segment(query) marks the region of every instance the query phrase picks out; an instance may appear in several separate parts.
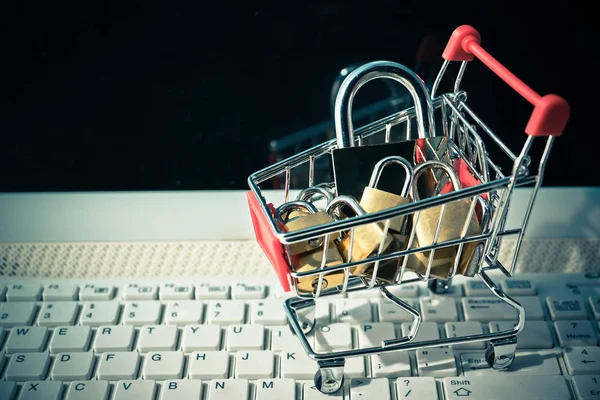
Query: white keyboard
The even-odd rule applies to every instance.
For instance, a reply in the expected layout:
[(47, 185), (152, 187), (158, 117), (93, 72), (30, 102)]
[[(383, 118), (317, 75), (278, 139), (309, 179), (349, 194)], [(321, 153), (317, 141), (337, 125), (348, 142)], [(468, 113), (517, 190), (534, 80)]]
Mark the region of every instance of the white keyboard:
[[(375, 399), (379, 400), (446, 399), (600, 399), (600, 276), (531, 274), (495, 280), (526, 309), (526, 326), (520, 334), (516, 360), (507, 371), (490, 370), (484, 359), (486, 342), (470, 343), (462, 346), (398, 352), (346, 359), (344, 387), (334, 395), (323, 395), (312, 386), (317, 364), (308, 358), (288, 326), (276, 280), (221, 278), (146, 280), (58, 280), (0, 277), (0, 400), (9, 399), (229, 399), (260, 400)], [(423, 284), (392, 287), (392, 292), (421, 310), (424, 321), (416, 339), (433, 339), (509, 329), (515, 318), (513, 311), (494, 299), (477, 278), (455, 279), (451, 295), (431, 295)], [(411, 317), (381, 298), (378, 291), (364, 291), (345, 296), (328, 297), (317, 300), (317, 327), (311, 338), (317, 351), (370, 347), (373, 341), (403, 336), (409, 330)]]

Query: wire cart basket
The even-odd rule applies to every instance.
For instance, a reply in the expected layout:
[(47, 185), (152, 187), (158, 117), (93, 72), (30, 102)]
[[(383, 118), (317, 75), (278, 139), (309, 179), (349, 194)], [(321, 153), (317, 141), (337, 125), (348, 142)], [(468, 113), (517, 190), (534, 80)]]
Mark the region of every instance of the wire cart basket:
[[(519, 334), (525, 323), (523, 307), (499, 288), (487, 272), (498, 269), (510, 277), (514, 271), (527, 224), (555, 137), (562, 134), (570, 114), (569, 105), (564, 99), (552, 94), (540, 96), (510, 72), (480, 46), (481, 38), (474, 28), (464, 25), (454, 31), (443, 53), (444, 62), (429, 94), (424, 86), (416, 90), (406, 83), (417, 76), (407, 76), (406, 68), (391, 62), (368, 63), (349, 74), (340, 88), (335, 107), (335, 124), (337, 139), (329, 140), (250, 175), (247, 197), (257, 240), (275, 270), (284, 291), (294, 290), (295, 296), (287, 299), (284, 306), (291, 326), (309, 357), (318, 363), (319, 369), (315, 376), (315, 385), (322, 393), (333, 393), (341, 388), (344, 380), (344, 362), (346, 358), (396, 351), (487, 341), (486, 360), (493, 369), (504, 369), (513, 362)], [(417, 137), (415, 148), (417, 153), (421, 149), (428, 132), (446, 138), (447, 147), (437, 160), (426, 161), (415, 157), (414, 163), (446, 165), (458, 170), (465, 166), (470, 172), (471, 180), (461, 181), (462, 186), (433, 196), (379, 211), (360, 214), (293, 231), (287, 231), (277, 216), (277, 204), (267, 199), (268, 193), (260, 187), (271, 188), (268, 180), (285, 178), (284, 203), (289, 202), (291, 177), (295, 172), (309, 170), (305, 180), (307, 187), (319, 187), (331, 190), (333, 196), (338, 195), (335, 182), (314, 182), (314, 164), (319, 161), (333, 163), (334, 151), (346, 145), (339, 134), (353, 129), (350, 115), (353, 93), (363, 84), (375, 78), (391, 78), (407, 87), (414, 101), (414, 106), (354, 130), (352, 139), (359, 144), (368, 137), (379, 137), (382, 144), (392, 143), (395, 137)], [(422, 313), (388, 290), (389, 286), (426, 281), (433, 290), (443, 289), (453, 277), (460, 274), (479, 278), (493, 294), (516, 311), (518, 322), (509, 330), (433, 340), (415, 340), (422, 320)], [(308, 338), (315, 325), (315, 303), (316, 298), (374, 288), (380, 290), (383, 296), (411, 315), (412, 321), (410, 331), (406, 336), (382, 341), (381, 346), (329, 352), (316, 352)], [(467, 94), (459, 88), (467, 65), (476, 57), (535, 107), (525, 129), (527, 136), (520, 153), (513, 153), (474, 112), (467, 104)], [(432, 241), (426, 245), (415, 245), (415, 229), (408, 229), (406, 248), (390, 252), (382, 252), (383, 245), (366, 259), (351, 261), (351, 257), (336, 265), (326, 265), (328, 246), (331, 238), (342, 234), (350, 237), (351, 244), (358, 228), (377, 223), (384, 224), (382, 243), (386, 240), (391, 220), (400, 217), (411, 218), (413, 228), (421, 215), (436, 207), (441, 209)], [(481, 221), (479, 232), (468, 234), (464, 228), (458, 238), (438, 241), (446, 210), (455, 202), (468, 202), (469, 209), (464, 226), (477, 214)], [(290, 246), (307, 240), (321, 241), (323, 257), (320, 268), (299, 272), (289, 252)], [(534, 187), (519, 228), (506, 229), (507, 214), (513, 190), (522, 186)], [(443, 280), (433, 273), (434, 254), (450, 247), (458, 248), (456, 261)], [(502, 238), (508, 236), (517, 237), (516, 250), (509, 265), (505, 265), (498, 259)], [(452, 92), (441, 94), (437, 92), (450, 64), (455, 61), (460, 62)], [(477, 252), (470, 263), (468, 274), (460, 270), (458, 264), (461, 253), (469, 244), (476, 244)], [(428, 254), (424, 269), (409, 275), (408, 259), (419, 254)], [(394, 276), (383, 279), (378, 272), (381, 264), (397, 260), (398, 269)], [(351, 270), (367, 262), (373, 265), (370, 276), (354, 276)], [(299, 280), (312, 279), (314, 290), (310, 292), (299, 290)], [(326, 285), (328, 274), (343, 274), (343, 280), (337, 285)], [(444, 174), (432, 173), (438, 188), (448, 184)], [(490, 159), (486, 145), (497, 147), (499, 158)], [(532, 151), (536, 137), (541, 144), (539, 153)], [(345, 196), (339, 196), (331, 204), (339, 203)], [(503, 172), (501, 165), (507, 165), (510, 172)], [(537, 159), (537, 171), (532, 167)]]

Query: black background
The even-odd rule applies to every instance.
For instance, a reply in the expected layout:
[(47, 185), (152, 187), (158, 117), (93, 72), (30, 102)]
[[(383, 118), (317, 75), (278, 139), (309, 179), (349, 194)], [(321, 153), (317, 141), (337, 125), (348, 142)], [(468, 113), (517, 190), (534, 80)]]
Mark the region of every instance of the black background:
[[(329, 91), (339, 69), (353, 62), (385, 59), (413, 66), (420, 39), (431, 34), (438, 35), (443, 46), (453, 29), (463, 24), (473, 25), (483, 36), (482, 46), (541, 94), (556, 93), (571, 103), (571, 118), (563, 137), (556, 141), (545, 176), (546, 186), (600, 185), (597, 169), (584, 141), (583, 102), (594, 61), (578, 53), (587, 46), (585, 29), (592, 30), (583, 20), (586, 12), (564, 2), (556, 3), (445, 2), (405, 1), (325, 3), (279, 2), (277, 6), (201, 2), (105, 1), (71, 3), (41, 2), (1, 2), (2, 55), (0, 191), (49, 191), (246, 189), (246, 176), (268, 164), (268, 142), (329, 118)], [(517, 152), (525, 138), (523, 131), (532, 107), (476, 62), (468, 68), (463, 82), (473, 109)]]

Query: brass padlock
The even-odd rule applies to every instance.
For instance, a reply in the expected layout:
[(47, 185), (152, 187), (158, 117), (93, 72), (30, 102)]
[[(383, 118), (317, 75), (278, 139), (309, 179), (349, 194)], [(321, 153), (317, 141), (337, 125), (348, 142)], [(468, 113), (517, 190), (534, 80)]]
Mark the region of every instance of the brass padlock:
[[(411, 163), (403, 157), (397, 156), (390, 156), (384, 158), (377, 163), (373, 171), (368, 185), (364, 190), (359, 204), (367, 213), (371, 213), (399, 206), (411, 202), (411, 199), (407, 196), (412, 185), (413, 169)], [(384, 168), (392, 163), (401, 165), (404, 168), (406, 177), (400, 194), (391, 193), (377, 188), (379, 180)], [(387, 250), (390, 252), (400, 251), (405, 249), (407, 236), (405, 235), (407, 219), (405, 215), (390, 219), (389, 232), (392, 242)], [(403, 258), (380, 262), (377, 274), (378, 279), (392, 283), (398, 269), (398, 264)], [(373, 267), (369, 267), (364, 273), (366, 277), (371, 278), (373, 274)]]
[[(476, 195), (475, 199), (469, 198), (454, 201), (443, 205), (426, 208), (413, 215), (414, 240), (411, 246), (413, 249), (447, 241), (481, 234), (482, 230), (480, 224), (475, 215), (473, 201), (480, 200)], [(449, 246), (433, 250), (415, 253), (407, 257), (407, 269), (426, 275), (429, 264), (432, 263), (429, 276), (443, 279), (447, 279), (456, 274), (472, 276), (476, 273), (482, 254), (483, 246), (482, 242), (471, 241), (463, 244), (462, 251), (459, 256), (459, 245)], [(414, 201), (418, 201), (419, 197), (415, 185), (422, 173), (428, 169), (439, 168), (446, 172), (456, 191), (461, 189), (460, 181), (456, 173), (451, 166), (443, 162), (430, 160), (415, 167), (411, 193)]]
[[(335, 221), (329, 214), (323, 211), (319, 211), (314, 205), (308, 202), (299, 200), (295, 200), (283, 204), (277, 208), (277, 212), (285, 226), (287, 232), (292, 232), (328, 223)], [(315, 250), (322, 246), (324, 238), (320, 237), (294, 243), (288, 245), (288, 250), (291, 256)], [(330, 243), (337, 237), (334, 235), (330, 235)]]
[[(342, 236), (342, 239), (336, 242), (343, 259), (347, 262), (351, 262), (363, 260), (378, 253), (381, 247), (382, 253), (386, 251), (392, 243), (392, 236), (389, 232), (384, 236), (384, 222), (378, 222), (355, 226), (353, 235), (351, 230), (346, 234)], [(327, 205), (326, 212), (330, 215), (336, 211), (339, 207), (346, 206), (355, 212), (358, 216), (367, 214), (354, 197), (343, 195), (336, 198)], [(374, 262), (370, 262), (350, 268), (350, 273), (357, 276), (362, 276), (368, 268), (374, 266)]]
[[(295, 272), (301, 272), (319, 270), (323, 264), (324, 249), (318, 249), (292, 256), (292, 262)], [(344, 270), (325, 273), (321, 284), (321, 290), (344, 284), (345, 275)], [(298, 278), (297, 283), (297, 288), (300, 293), (312, 293), (316, 292), (319, 280), (319, 275)], [(334, 243), (330, 242), (328, 247), (324, 266), (328, 267), (342, 264), (344, 261), (337, 247)]]

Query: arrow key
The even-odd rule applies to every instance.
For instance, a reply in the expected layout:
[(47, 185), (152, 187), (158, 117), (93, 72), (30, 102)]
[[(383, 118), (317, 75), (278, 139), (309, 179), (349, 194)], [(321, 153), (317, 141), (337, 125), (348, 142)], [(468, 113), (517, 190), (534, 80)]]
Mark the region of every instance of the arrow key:
[(563, 355), (567, 369), (570, 375), (596, 374), (600, 373), (600, 347), (590, 346), (588, 347), (568, 347), (563, 350)]

